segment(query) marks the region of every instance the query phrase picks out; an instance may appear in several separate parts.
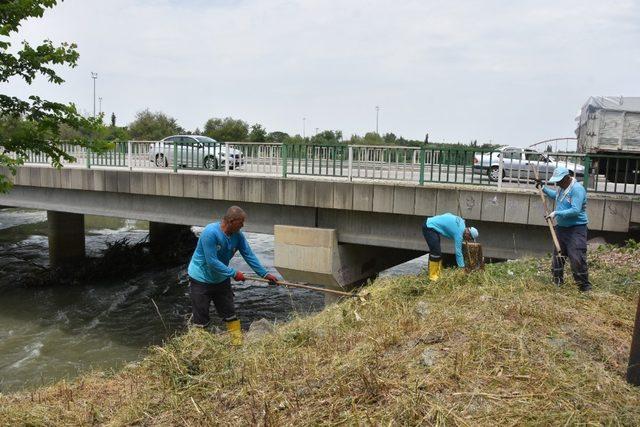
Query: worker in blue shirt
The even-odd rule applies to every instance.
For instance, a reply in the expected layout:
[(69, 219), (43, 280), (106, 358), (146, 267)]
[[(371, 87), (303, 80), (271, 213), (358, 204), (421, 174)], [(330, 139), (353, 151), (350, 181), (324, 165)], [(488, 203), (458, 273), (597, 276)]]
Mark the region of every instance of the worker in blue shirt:
[(231, 277), (238, 281), (244, 281), (245, 277), (242, 272), (229, 267), (229, 262), (238, 250), (250, 267), (260, 276), (270, 280), (270, 284), (276, 284), (278, 279), (264, 268), (251, 249), (241, 230), (248, 215), (238, 206), (233, 206), (228, 209), (221, 222), (212, 223), (207, 225), (200, 236), (195, 250), (188, 267), (189, 282), (192, 307), (192, 323), (198, 326), (206, 327), (210, 323), (209, 308), (212, 301), (219, 316), (225, 321), (233, 345), (242, 345), (241, 323), (236, 316), (233, 293), (230, 282)]
[[(565, 257), (569, 259), (574, 279), (581, 291), (586, 292), (591, 291), (591, 285), (588, 277), (587, 254), (587, 229), (588, 219), (586, 211), (587, 197), (585, 187), (569, 174), (567, 167), (557, 166), (548, 182), (556, 184), (560, 188), (556, 190), (543, 186), (544, 194), (555, 201), (555, 210), (549, 213), (547, 217), (557, 220), (555, 229), (560, 246), (561, 255), (554, 248), (554, 254), (552, 262), (552, 274), (554, 282), (558, 286), (564, 283), (564, 275)], [(536, 188), (540, 188), (542, 183), (539, 179), (536, 183)]]
[(453, 240), (457, 265), (461, 268), (465, 266), (462, 248), (463, 241), (468, 241), (477, 239), (478, 235), (478, 230), (473, 227), (466, 227), (464, 219), (450, 213), (445, 213), (427, 219), (423, 224), (423, 235), (429, 248), (429, 279), (436, 282), (440, 277), (442, 266), (442, 257), (440, 241), (440, 235)]

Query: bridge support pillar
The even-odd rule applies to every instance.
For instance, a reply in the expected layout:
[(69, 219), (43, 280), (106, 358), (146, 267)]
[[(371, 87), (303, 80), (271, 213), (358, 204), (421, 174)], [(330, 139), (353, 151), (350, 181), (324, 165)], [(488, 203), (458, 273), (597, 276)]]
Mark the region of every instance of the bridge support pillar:
[(149, 221), (149, 241), (151, 252), (156, 255), (161, 255), (173, 251), (181, 236), (183, 236), (190, 230), (190, 226), (164, 223)]
[(80, 263), (85, 259), (84, 215), (80, 214), (52, 211), (47, 211), (49, 251), (50, 268), (70, 268)]
[[(425, 254), (419, 251), (395, 249), (373, 246), (350, 244), (338, 244), (337, 230), (306, 227), (275, 225), (274, 230), (275, 247), (274, 254), (274, 264), (279, 273), (287, 280), (295, 282), (304, 282), (322, 285), (331, 289), (348, 290), (376, 277), (378, 272)], [(327, 295), (326, 302), (332, 302), (336, 299)]]

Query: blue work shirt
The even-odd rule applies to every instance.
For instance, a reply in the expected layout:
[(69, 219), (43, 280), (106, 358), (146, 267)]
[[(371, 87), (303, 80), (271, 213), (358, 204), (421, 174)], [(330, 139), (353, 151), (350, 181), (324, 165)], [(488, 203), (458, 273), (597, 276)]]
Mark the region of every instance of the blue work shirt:
[(464, 219), (450, 213), (443, 214), (426, 219), (426, 226), (436, 231), (441, 235), (453, 240), (457, 265), (461, 268), (465, 266), (462, 249), (463, 237), (466, 226)]
[(249, 266), (262, 278), (266, 275), (267, 271), (261, 264), (251, 249), (243, 233), (239, 231), (228, 237), (222, 230), (219, 221), (207, 225), (200, 236), (195, 250), (188, 267), (188, 275), (199, 282), (210, 284), (218, 284), (236, 275), (236, 270), (228, 266), (231, 259), (238, 250)]
[(543, 187), (543, 192), (550, 198), (556, 201), (555, 209), (557, 226), (561, 227), (569, 227), (579, 225), (584, 225), (588, 224), (588, 217), (586, 211), (587, 194), (582, 184), (576, 181), (565, 196), (565, 191), (560, 188), (553, 190), (547, 187)]

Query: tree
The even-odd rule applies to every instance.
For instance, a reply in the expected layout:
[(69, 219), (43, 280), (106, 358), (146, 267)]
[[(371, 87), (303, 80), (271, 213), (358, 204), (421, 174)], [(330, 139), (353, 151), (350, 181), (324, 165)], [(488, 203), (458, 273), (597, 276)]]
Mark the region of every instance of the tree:
[(311, 143), (316, 144), (336, 144), (342, 142), (342, 131), (338, 130), (334, 131), (326, 130), (322, 132), (315, 135), (311, 138)]
[(384, 140), (382, 138), (378, 133), (373, 132), (369, 132), (367, 133), (366, 133), (363, 139), (363, 144), (366, 145), (380, 145), (384, 144)]
[(211, 118), (205, 123), (203, 131), (205, 135), (222, 142), (238, 142), (247, 141), (249, 133), (249, 124), (241, 120), (228, 117), (223, 119), (217, 118)]
[[(0, 166), (7, 166), (13, 174), (17, 165), (22, 164), (30, 153), (44, 154), (50, 158), (51, 164), (60, 168), (62, 159), (70, 161), (74, 158), (66, 153), (60, 139), (60, 127), (64, 125), (77, 130), (86, 130), (80, 136), (67, 142), (76, 145), (80, 145), (98, 150), (105, 147), (103, 141), (89, 140), (81, 136), (99, 130), (101, 123), (101, 117), (88, 119), (81, 116), (73, 104), (65, 104), (46, 100), (36, 95), (31, 95), (26, 100), (0, 93)], [(76, 67), (79, 56), (76, 44), (62, 43), (56, 46), (49, 39), (36, 46), (32, 46), (24, 40), (20, 48), (12, 49), (11, 36), (17, 33), (22, 22), (30, 18), (41, 18), (46, 10), (57, 5), (58, 0), (14, 0), (0, 2), (0, 83), (6, 83), (15, 78), (22, 79), (29, 85), (39, 76), (44, 76), (50, 83), (61, 84), (65, 81), (56, 73), (56, 69), (62, 66)], [(10, 187), (5, 176), (0, 175), (0, 191), (5, 191)]]
[(132, 139), (141, 140), (156, 141), (171, 135), (184, 133), (184, 129), (178, 125), (177, 120), (161, 112), (151, 112), (148, 108), (137, 113), (134, 121), (128, 125), (128, 130)]
[(259, 124), (255, 124), (251, 126), (251, 132), (250, 132), (248, 137), (249, 141), (254, 142), (262, 142), (266, 141), (267, 133), (265, 129)]
[(268, 142), (282, 143), (289, 139), (290, 137), (288, 133), (280, 131), (276, 131), (268, 133), (265, 139)]
[(390, 145), (396, 144), (397, 142), (397, 138), (395, 134), (393, 133), (386, 133), (383, 137), (384, 143)]

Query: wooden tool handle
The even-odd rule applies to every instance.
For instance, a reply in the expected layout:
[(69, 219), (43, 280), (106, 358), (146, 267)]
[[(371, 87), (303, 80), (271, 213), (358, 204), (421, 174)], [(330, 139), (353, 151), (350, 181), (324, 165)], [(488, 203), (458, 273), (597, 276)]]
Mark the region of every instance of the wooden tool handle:
[[(546, 197), (543, 192), (541, 188), (537, 188), (537, 189), (542, 201), (545, 214), (545, 218), (550, 230), (553, 242), (556, 249), (559, 255), (561, 255), (561, 250), (559, 242), (557, 237), (552, 219), (548, 217), (549, 213), (546, 201)], [(537, 181), (540, 182), (539, 174), (537, 169), (530, 163), (529, 165), (532, 170)]]
[[(322, 292), (335, 294), (343, 296), (353, 297), (357, 297), (357, 295), (353, 293), (323, 288), (307, 285), (297, 283), (293, 283), (284, 281), (276, 281), (275, 283), (282, 286), (289, 287), (299, 288)], [(260, 282), (270, 283), (271, 281), (267, 279), (256, 277), (247, 277), (246, 280), (250, 280)]]

